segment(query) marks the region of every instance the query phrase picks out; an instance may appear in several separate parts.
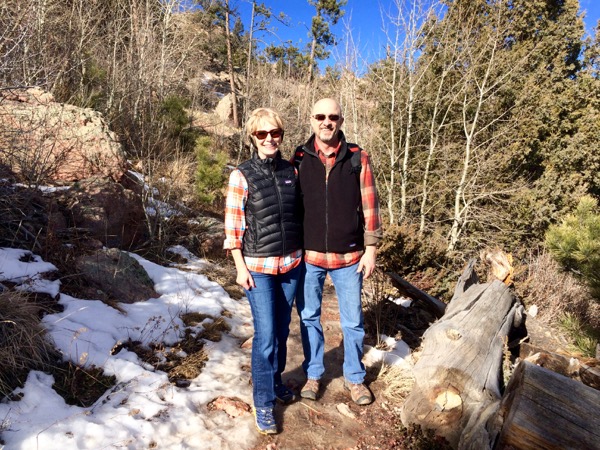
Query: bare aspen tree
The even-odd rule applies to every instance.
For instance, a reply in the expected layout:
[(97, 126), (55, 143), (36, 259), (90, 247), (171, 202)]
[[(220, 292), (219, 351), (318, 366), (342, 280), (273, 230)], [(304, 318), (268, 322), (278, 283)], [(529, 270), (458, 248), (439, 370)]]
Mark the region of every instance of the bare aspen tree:
[[(464, 49), (468, 58), (468, 64), (464, 64), (467, 69), (463, 79), (464, 83), (474, 87), (474, 92), (464, 91), (463, 96), (461, 114), (462, 120), (461, 124), (465, 139), (461, 175), (455, 190), (452, 223), (449, 233), (447, 250), (451, 251), (455, 249), (461, 233), (468, 222), (470, 210), (472, 206), (472, 200), (466, 191), (469, 187), (467, 183), (472, 183), (471, 174), (474, 153), (477, 149), (475, 140), (481, 129), (480, 118), (485, 102), (491, 98), (493, 86), (492, 71), (497, 63), (498, 41), (498, 35), (490, 34), (481, 49), (474, 48)], [(497, 23), (496, 32), (501, 24)], [(500, 19), (497, 12), (496, 20)]]
[[(453, 210), (447, 241), (447, 252), (455, 250), (463, 232), (471, 221), (501, 224), (497, 217), (490, 217), (478, 206), (484, 202), (491, 203), (501, 201), (502, 196), (513, 193), (519, 188), (518, 184), (500, 182), (494, 176), (507, 158), (503, 153), (502, 143), (506, 141), (504, 136), (512, 130), (508, 122), (519, 118), (509, 115), (517, 105), (513, 104), (505, 107), (499, 107), (500, 91), (506, 88), (520, 76), (519, 71), (527, 61), (531, 50), (520, 55), (513, 55), (504, 48), (505, 38), (510, 21), (500, 1), (489, 5), (489, 12), (486, 16), (486, 26), (477, 25), (468, 20), (462, 21), (463, 27), (460, 31), (461, 37), (461, 60), (457, 66), (461, 68), (462, 100), (459, 115), (463, 141), (459, 172), (460, 176), (454, 189)], [(478, 26), (478, 33), (474, 32), (473, 26)]]
[(342, 67), (340, 80), (336, 83), (339, 84), (339, 99), (344, 111), (344, 126), (346, 135), (349, 140), (362, 146), (366, 145), (364, 141), (364, 137), (361, 131), (361, 127), (366, 128), (367, 124), (361, 116), (360, 111), (358, 96), (360, 81), (358, 74), (362, 71), (360, 65), (359, 57), (360, 53), (358, 46), (355, 42), (350, 25), (350, 21), (344, 21), (345, 33), (343, 55), (337, 58), (341, 61), (337, 64)]
[(3, 56), (0, 59), (0, 82), (5, 88), (19, 84), (23, 84), (23, 80), (16, 72), (24, 63), (23, 55), (21, 51), (23, 42), (27, 39), (30, 32), (26, 24), (27, 16), (27, 9), (18, 7), (15, 0), (0, 3), (0, 52)]
[(177, 62), (172, 60), (173, 48), (175, 41), (169, 37), (173, 32), (174, 24), (173, 25), (174, 15), (181, 10), (181, 0), (162, 0), (160, 4), (162, 11), (160, 29), (160, 47), (159, 51), (160, 55), (159, 67), (158, 88), (159, 97), (163, 98), (165, 94), (165, 84), (169, 82), (170, 77), (167, 72), (167, 64)]
[(407, 78), (406, 95), (406, 124), (403, 133), (403, 140), (402, 163), (400, 169), (401, 192), (400, 201), (399, 221), (403, 220), (406, 214), (408, 199), (409, 167), (411, 154), (416, 96), (416, 91), (424, 76), (427, 72), (428, 67), (436, 57), (436, 51), (428, 58), (419, 58), (419, 47), (421, 42), (427, 38), (427, 28), (424, 26), (428, 17), (432, 14), (436, 5), (427, 0), (411, 2), (409, 11), (404, 11), (404, 3), (397, 0), (396, 5), (399, 13), (397, 22), (404, 31), (405, 36), (402, 46), (402, 62), (406, 69)]
[[(441, 23), (441, 36), (435, 38), (447, 43), (441, 47), (440, 55), (436, 49), (432, 57), (440, 56), (435, 59), (441, 67), (438, 74), (431, 81), (431, 88), (435, 88), (435, 96), (433, 100), (431, 116), (429, 118), (427, 153), (421, 186), (421, 199), (419, 213), (419, 232), (422, 236), (425, 229), (426, 217), (428, 210), (429, 193), (431, 189), (430, 183), (430, 176), (436, 152), (443, 128), (447, 126), (448, 117), (462, 91), (462, 86), (459, 80), (448, 82), (450, 73), (454, 70), (458, 57), (458, 50), (459, 44), (458, 40), (450, 38), (450, 30), (447, 23)], [(423, 59), (430, 55), (423, 55)]]
[[(396, 51), (399, 47), (399, 42), (401, 34), (400, 27), (396, 25), (394, 35), (391, 41), (388, 34), (387, 56), (381, 75), (376, 75), (377, 82), (384, 88), (389, 106), (387, 113), (389, 130), (387, 135), (381, 142), (387, 152), (385, 164), (387, 170), (383, 171), (387, 176), (383, 175), (378, 178), (384, 182), (384, 188), (383, 193), (386, 199), (382, 202), (386, 205), (389, 223), (392, 224), (396, 222), (396, 174), (398, 170), (399, 156), (398, 151), (397, 124), (397, 119), (399, 120), (398, 127), (402, 126), (403, 115), (398, 114), (398, 86), (402, 84), (403, 71), (396, 57)], [(388, 79), (387, 71), (390, 70), (389, 65), (391, 65), (391, 79)]]
[(418, 97), (417, 90), (425, 75), (432, 58), (420, 58), (419, 46), (425, 37), (426, 30), (424, 26), (428, 17), (432, 12), (437, 3), (425, 0), (408, 3), (400, 0), (394, 2), (395, 13), (386, 13), (391, 26), (393, 34), (388, 33), (388, 56), (382, 69), (380, 81), (386, 91), (388, 109), (385, 114), (388, 119), (388, 136), (384, 136), (382, 144), (386, 149), (386, 176), (381, 177), (385, 184), (384, 195), (389, 223), (397, 223), (405, 218), (409, 196), (410, 161), (413, 142), (415, 106)]

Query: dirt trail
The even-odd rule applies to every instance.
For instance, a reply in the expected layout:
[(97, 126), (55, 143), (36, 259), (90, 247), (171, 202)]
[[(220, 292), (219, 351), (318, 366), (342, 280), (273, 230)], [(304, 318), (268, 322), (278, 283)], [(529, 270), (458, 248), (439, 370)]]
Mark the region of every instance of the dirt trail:
[[(298, 397), (299, 400), (289, 405), (277, 405), (275, 411), (280, 428), (280, 434), (271, 436), (261, 436), (254, 450), (265, 449), (273, 450), (306, 449), (357, 449), (359, 441), (374, 439), (377, 443), (378, 432), (372, 421), (379, 422), (376, 418), (388, 414), (381, 406), (380, 383), (376, 381), (377, 370), (368, 368), (366, 382), (370, 387), (375, 397), (375, 402), (367, 406), (359, 406), (354, 404), (343, 387), (343, 348), (337, 300), (333, 286), (326, 280), (322, 311), (322, 320), (325, 336), (325, 372), (319, 397), (316, 402)], [(284, 382), (298, 394), (305, 380), (305, 376), (301, 366), (303, 359), (298, 317), (294, 310), (288, 344), (288, 356), (286, 371), (283, 375)], [(338, 406), (344, 408), (344, 403), (355, 418), (349, 417), (338, 410)], [(389, 429), (391, 425), (387, 422), (377, 425)], [(378, 447), (363, 446), (359, 448), (389, 448), (385, 446)]]

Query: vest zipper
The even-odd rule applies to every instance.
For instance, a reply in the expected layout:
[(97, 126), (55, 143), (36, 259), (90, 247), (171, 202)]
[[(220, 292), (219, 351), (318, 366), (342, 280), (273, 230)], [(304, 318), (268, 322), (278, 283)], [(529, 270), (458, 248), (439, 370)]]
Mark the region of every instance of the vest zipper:
[(274, 183), (278, 201), (280, 221), (280, 228), (282, 236), (282, 256), (286, 256), (286, 238), (284, 225), (283, 220), (283, 207), (281, 198), (281, 194), (279, 185), (277, 181), (276, 171), (274, 169), (270, 164), (269, 167)]
[(327, 254), (329, 251), (328, 244), (329, 230), (328, 232), (329, 228), (328, 200), (328, 173), (326, 165), (323, 165), (325, 173), (325, 250)]

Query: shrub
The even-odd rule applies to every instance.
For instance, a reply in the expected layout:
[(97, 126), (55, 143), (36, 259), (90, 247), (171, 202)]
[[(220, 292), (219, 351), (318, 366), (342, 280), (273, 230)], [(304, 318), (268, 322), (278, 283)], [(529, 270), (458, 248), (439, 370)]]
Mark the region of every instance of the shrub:
[(597, 202), (593, 197), (583, 196), (580, 201), (574, 213), (567, 216), (560, 225), (551, 226), (546, 233), (546, 244), (551, 253), (563, 268), (573, 272), (587, 284), (596, 300), (600, 300), (600, 213)]
[(160, 120), (162, 124), (166, 129), (170, 138), (178, 140), (179, 144), (184, 151), (189, 151), (193, 150), (196, 140), (199, 135), (199, 131), (190, 126), (190, 116), (187, 110), (191, 102), (187, 99), (176, 95), (172, 95), (165, 98), (162, 102), (160, 109)]
[(430, 267), (438, 267), (444, 265), (447, 259), (445, 253), (445, 243), (436, 241), (432, 236), (423, 236), (419, 235), (417, 228), (411, 225), (393, 225), (386, 228), (382, 242), (378, 250), (378, 257), (380, 261), (380, 266), (385, 272), (390, 271), (400, 274), (405, 274), (425, 270)]

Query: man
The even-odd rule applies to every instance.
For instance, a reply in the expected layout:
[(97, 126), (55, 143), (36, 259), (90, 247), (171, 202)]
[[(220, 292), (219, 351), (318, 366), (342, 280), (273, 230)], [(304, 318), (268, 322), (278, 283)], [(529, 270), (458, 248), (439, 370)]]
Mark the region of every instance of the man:
[(315, 103), (310, 120), (313, 133), (305, 145), (297, 148), (294, 159), (299, 175), (299, 181), (304, 203), (304, 242), (306, 269), (298, 284), (297, 307), (301, 321), (301, 331), (304, 354), (303, 368), (307, 375), (307, 381), (301, 390), (301, 397), (316, 401), (324, 368), (324, 336), (320, 319), (323, 289), (325, 278), (329, 274), (337, 293), (344, 346), (344, 386), (350, 393), (352, 400), (359, 405), (367, 405), (373, 401), (372, 392), (363, 384), (366, 372), (362, 362), (364, 332), (361, 302), (362, 281), (371, 275), (375, 267), (376, 245), (381, 237), (381, 223), (378, 200), (369, 158), (366, 152), (354, 144), (347, 143), (344, 134), (340, 129), (344, 121), (339, 103), (335, 99), (325, 98)]

